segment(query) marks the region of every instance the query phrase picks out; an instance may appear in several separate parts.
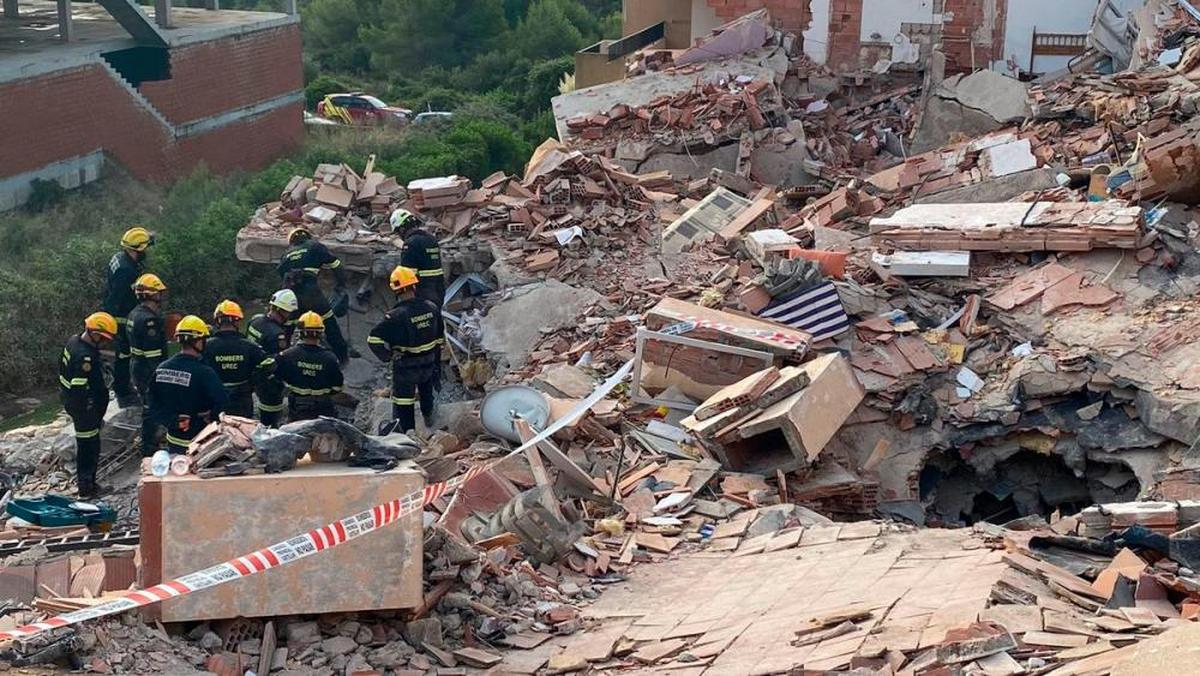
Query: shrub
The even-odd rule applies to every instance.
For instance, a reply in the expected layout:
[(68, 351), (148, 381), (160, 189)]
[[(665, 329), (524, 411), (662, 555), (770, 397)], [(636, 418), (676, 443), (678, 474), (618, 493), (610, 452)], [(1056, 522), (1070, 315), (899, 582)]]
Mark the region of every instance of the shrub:
[(24, 207), (31, 213), (40, 213), (50, 207), (61, 203), (67, 191), (56, 181), (36, 178), (31, 181), (31, 193)]
[(311, 81), (305, 88), (305, 98), (307, 108), (314, 110), (319, 102), (329, 94), (343, 92), (347, 91), (347, 86), (340, 81), (332, 77), (325, 75), (320, 75)]

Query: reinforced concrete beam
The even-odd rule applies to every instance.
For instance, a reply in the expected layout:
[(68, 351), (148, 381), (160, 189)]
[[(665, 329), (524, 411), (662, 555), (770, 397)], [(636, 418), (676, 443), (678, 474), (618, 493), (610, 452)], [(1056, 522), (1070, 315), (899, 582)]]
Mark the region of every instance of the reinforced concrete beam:
[(71, 11), (70, 0), (57, 0), (57, 12), (60, 40), (64, 42), (68, 42), (72, 40), (74, 36), (73, 25)]

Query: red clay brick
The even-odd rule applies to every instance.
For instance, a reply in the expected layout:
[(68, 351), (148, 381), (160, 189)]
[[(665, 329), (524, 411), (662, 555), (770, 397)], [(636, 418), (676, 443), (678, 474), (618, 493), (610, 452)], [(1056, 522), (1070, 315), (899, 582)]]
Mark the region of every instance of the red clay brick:
[[(193, 137), (177, 140), (99, 65), (95, 64), (0, 84), (0, 114), (6, 121), (6, 142), (0, 145), (0, 178), (40, 168), (50, 163), (101, 150), (139, 179), (162, 182), (186, 174), (202, 161), (217, 172), (260, 167), (298, 144), (303, 135), (302, 103), (297, 103)], [(175, 122), (203, 117), (301, 89), (299, 30), (296, 25), (238, 38), (238, 54), (267, 56), (275, 76), (263, 69), (248, 68), (245, 76), (229, 76), (231, 56), (206, 45), (184, 49), (173, 63), (172, 92), (205, 91), (193, 97), (197, 112), (172, 107), (172, 98), (160, 98), (163, 114)], [(217, 87), (206, 73), (219, 73), (230, 82)]]

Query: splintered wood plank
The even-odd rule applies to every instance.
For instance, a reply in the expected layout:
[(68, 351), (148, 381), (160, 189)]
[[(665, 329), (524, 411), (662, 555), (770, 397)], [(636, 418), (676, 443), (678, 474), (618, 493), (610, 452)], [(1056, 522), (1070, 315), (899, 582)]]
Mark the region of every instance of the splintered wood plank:
[(617, 487), (619, 492), (624, 495), (632, 490), (633, 486), (643, 479), (653, 474), (661, 468), (660, 464), (655, 461), (645, 466), (631, 472), (621, 479)]

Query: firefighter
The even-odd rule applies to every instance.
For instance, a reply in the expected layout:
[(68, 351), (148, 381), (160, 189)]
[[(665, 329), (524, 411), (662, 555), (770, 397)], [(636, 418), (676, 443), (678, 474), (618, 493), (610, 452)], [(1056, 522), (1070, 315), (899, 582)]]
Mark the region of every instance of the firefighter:
[(175, 338), (181, 347), (179, 353), (158, 365), (151, 385), (150, 407), (154, 425), (166, 427), (167, 450), (173, 454), (184, 453), (192, 439), (210, 422), (216, 419), (224, 407), (228, 398), (226, 390), (216, 372), (205, 363), (202, 356), (209, 333), (208, 325), (194, 314), (183, 318), (176, 327)]
[(392, 393), (393, 417), (399, 421), (399, 429), (405, 432), (415, 430), (415, 404), (419, 400), (425, 426), (432, 429), (433, 393), (441, 366), (441, 345), (443, 341), (443, 327), (440, 308), (431, 301), (416, 296), (420, 277), (414, 269), (398, 265), (390, 276), (389, 285), (397, 297), (397, 303), (372, 330), (368, 338), (368, 344), (374, 354), (382, 361), (390, 361), (392, 365)]
[(277, 378), (287, 386), (289, 422), (337, 415), (332, 396), (342, 391), (343, 377), (339, 361), (332, 351), (322, 346), (321, 341), (325, 332), (324, 321), (316, 312), (307, 311), (298, 318), (297, 327), (300, 343), (287, 349), (277, 357), (275, 373)]
[(400, 208), (393, 212), (390, 220), (393, 233), (401, 236), (404, 242), (401, 258), (401, 265), (415, 270), (419, 280), (416, 289), (416, 296), (431, 301), (440, 309), (444, 303), (445, 282), (438, 240), (422, 227), (421, 219), (410, 211)]
[(123, 408), (136, 405), (140, 402), (131, 384), (129, 343), (127, 337), (126, 318), (138, 303), (132, 287), (144, 270), (148, 248), (155, 243), (154, 235), (143, 227), (132, 227), (125, 232), (120, 241), (121, 250), (113, 255), (108, 265), (106, 289), (101, 308), (114, 317), (118, 324), (114, 347), (116, 357), (113, 368), (113, 390), (117, 397), (118, 405)]
[(153, 454), (157, 427), (150, 416), (149, 407), (150, 386), (157, 366), (165, 357), (166, 344), (165, 327), (161, 312), (162, 295), (166, 290), (165, 284), (154, 274), (147, 273), (140, 276), (132, 287), (140, 302), (128, 315), (126, 326), (132, 380), (142, 405), (142, 456), (147, 457)]
[(299, 227), (292, 230), (288, 239), (290, 248), (283, 255), (277, 267), (277, 271), (286, 287), (294, 291), (297, 297), (299, 313), (313, 311), (321, 317), (325, 326), (325, 339), (341, 364), (345, 364), (349, 357), (349, 348), (335, 317), (335, 311), (319, 286), (319, 275), (322, 270), (331, 270), (335, 278), (335, 291), (340, 302), (348, 302), (345, 277), (340, 260), (333, 255), (324, 244), (315, 239), (307, 228)]
[(83, 332), (68, 339), (61, 355), (59, 369), (60, 396), (61, 402), (72, 420), (75, 429), (77, 469), (77, 488), (80, 497), (93, 498), (103, 491), (95, 480), (101, 446), (100, 434), (109, 400), (109, 394), (103, 375), (100, 349), (115, 339), (119, 326), (114, 317), (106, 312), (96, 312), (85, 319)]
[(289, 348), (293, 326), (290, 318), (298, 310), (298, 302), (295, 293), (289, 289), (282, 289), (273, 294), (269, 302), (267, 312), (254, 317), (249, 324), (247, 334), (266, 354), (263, 378), (256, 386), (258, 416), (262, 423), (271, 427), (277, 426), (283, 409), (284, 386), (273, 374), (277, 364), (278, 354)]
[(217, 305), (213, 315), (215, 330), (204, 351), (205, 362), (218, 374), (229, 395), (229, 400), (223, 411), (229, 414), (250, 418), (254, 417), (253, 393), (256, 387), (264, 381), (273, 363), (267, 361), (267, 354), (260, 346), (240, 333), (240, 324), (244, 316), (241, 306), (231, 300), (225, 300)]

